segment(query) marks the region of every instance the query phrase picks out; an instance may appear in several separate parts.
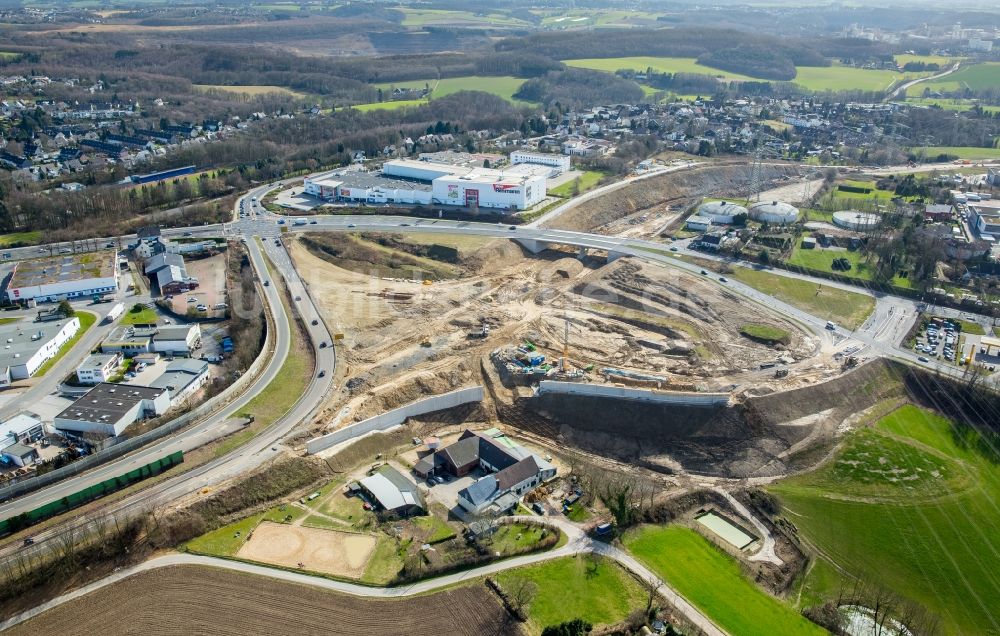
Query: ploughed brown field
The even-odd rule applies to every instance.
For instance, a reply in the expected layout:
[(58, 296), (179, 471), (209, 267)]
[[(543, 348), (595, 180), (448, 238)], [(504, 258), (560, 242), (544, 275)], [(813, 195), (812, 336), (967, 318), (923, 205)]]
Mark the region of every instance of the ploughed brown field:
[(521, 633), (520, 628), (483, 583), (407, 599), (376, 599), (360, 598), (306, 586), (238, 572), (199, 566), (177, 566), (144, 572), (57, 607), (8, 631), (11, 636), (46, 634), (91, 636), (193, 634), (211, 634), (215, 636), (277, 635), (290, 634), (297, 636), (316, 635), (399, 634), (437, 636), (459, 634), (496, 636)]

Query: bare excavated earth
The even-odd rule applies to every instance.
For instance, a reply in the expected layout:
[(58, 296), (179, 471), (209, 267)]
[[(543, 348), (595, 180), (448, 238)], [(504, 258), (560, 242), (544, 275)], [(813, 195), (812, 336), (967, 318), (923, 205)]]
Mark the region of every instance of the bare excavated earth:
[[(625, 217), (646, 212), (659, 213), (667, 204), (710, 196), (732, 196), (745, 195), (750, 181), (750, 171), (747, 163), (715, 164), (644, 179), (580, 204), (545, 225), (549, 227), (580, 231), (604, 232), (606, 227)], [(800, 167), (790, 164), (767, 164), (762, 167), (761, 174), (764, 187), (777, 183), (785, 177), (799, 176)]]
[(728, 478), (770, 477), (787, 474), (794, 454), (836, 436), (838, 427), (851, 415), (901, 391), (901, 384), (888, 373), (884, 361), (874, 361), (825, 383), (749, 399), (742, 403), (716, 408), (708, 408), (662, 405), (589, 397), (542, 394), (516, 400), (514, 408), (525, 412), (518, 424), (555, 441), (614, 459), (665, 472), (685, 471)]

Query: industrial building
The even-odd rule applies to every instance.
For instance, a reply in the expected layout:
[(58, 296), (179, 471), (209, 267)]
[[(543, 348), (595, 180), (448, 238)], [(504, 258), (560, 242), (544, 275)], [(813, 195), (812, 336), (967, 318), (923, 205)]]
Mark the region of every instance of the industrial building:
[(748, 211), (745, 207), (725, 201), (711, 201), (700, 204), (695, 212), (697, 216), (709, 219), (712, 223), (719, 224), (729, 224), (733, 223), (737, 216), (744, 215), (745, 219), (748, 215)]
[(164, 388), (105, 383), (101, 383), (77, 400), (54, 418), (54, 425), (56, 429), (78, 435), (89, 434), (97, 434), (110, 437), (119, 435), (130, 425), (137, 421), (164, 414), (170, 407), (169, 391)]
[[(195, 165), (181, 167), (163, 171), (140, 175), (134, 175), (129, 178), (133, 184), (147, 184), (182, 176), (193, 174), (195, 170)], [(168, 133), (160, 133), (163, 134), (170, 134)]]
[(43, 438), (45, 433), (41, 420), (33, 414), (22, 413), (1, 424), (0, 425), (0, 460), (5, 464), (21, 467), (29, 466), (35, 463), (39, 458), (38, 451), (29, 445)]
[(162, 295), (171, 295), (192, 290), (200, 286), (197, 278), (188, 275), (183, 257), (179, 254), (169, 253), (160, 253), (149, 259), (145, 265), (144, 272), (152, 281), (156, 282)]
[(970, 206), (970, 211), (972, 214), (972, 221), (977, 230), (980, 234), (993, 236), (996, 237), (1000, 236), (1000, 215), (994, 211), (988, 211), (978, 206)]
[(696, 215), (688, 218), (685, 223), (685, 229), (693, 231), (706, 231), (711, 228), (713, 222), (712, 219), (705, 217)]
[(304, 192), (328, 201), (417, 204), (424, 205), (436, 204), (498, 209), (527, 209), (543, 200), (546, 194), (546, 177), (551, 169), (539, 165), (524, 164), (503, 170), (467, 167), (428, 161), (395, 160), (384, 163), (381, 175), (349, 168), (335, 171), (304, 180)]
[(164, 373), (150, 384), (151, 387), (165, 389), (169, 392), (171, 406), (176, 406), (188, 398), (204, 385), (209, 380), (209, 367), (206, 361), (194, 359), (180, 359), (169, 363)]
[(126, 325), (119, 325), (113, 329), (100, 345), (102, 353), (121, 353), (126, 357), (131, 357), (137, 354), (152, 352), (152, 337), (158, 330), (154, 327), (145, 327)]
[(79, 318), (75, 317), (52, 322), (23, 324), (16, 323), (0, 325), (0, 339), (3, 343), (3, 348), (0, 352), (0, 389), (9, 387), (13, 381), (29, 378), (48, 360), (56, 356), (61, 347), (77, 334), (80, 328)]
[(202, 335), (199, 323), (192, 323), (186, 325), (164, 326), (159, 327), (155, 325), (145, 326), (121, 325), (113, 329), (101, 345), (101, 352), (106, 353), (120, 352), (128, 358), (140, 354), (154, 352), (177, 356), (188, 356), (200, 344)]
[(52, 302), (117, 292), (118, 288), (118, 271), (115, 251), (99, 251), (28, 260), (15, 263), (14, 270), (6, 284), (5, 291), (8, 299), (12, 302)]
[(794, 223), (799, 219), (800, 211), (796, 207), (786, 203), (777, 201), (759, 202), (750, 206), (749, 210), (749, 214), (751, 218), (757, 221), (772, 224), (785, 225)]
[(876, 227), (881, 223), (882, 219), (880, 215), (872, 213), (862, 212), (854, 210), (847, 210), (835, 212), (832, 217), (833, 222), (836, 226), (850, 230), (857, 231), (863, 231), (870, 230)]
[(112, 353), (97, 353), (89, 355), (77, 369), (76, 372), (78, 383), (91, 385), (106, 382), (117, 372), (123, 361), (123, 355), (119, 352)]
[(535, 153), (518, 150), (510, 153), (510, 161), (512, 165), (527, 164), (533, 164), (547, 166), (553, 169), (550, 176), (556, 176), (571, 169), (571, 156), (551, 153)]

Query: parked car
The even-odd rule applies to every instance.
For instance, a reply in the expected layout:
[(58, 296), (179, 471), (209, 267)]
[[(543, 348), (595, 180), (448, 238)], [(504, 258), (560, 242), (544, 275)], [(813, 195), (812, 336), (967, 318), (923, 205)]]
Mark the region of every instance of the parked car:
[(926, 356), (921, 356), (917, 358), (920, 362), (927, 363), (930, 361)]
[(198, 304), (195, 309), (200, 312), (206, 312), (208, 311), (208, 307), (206, 305), (202, 304)]

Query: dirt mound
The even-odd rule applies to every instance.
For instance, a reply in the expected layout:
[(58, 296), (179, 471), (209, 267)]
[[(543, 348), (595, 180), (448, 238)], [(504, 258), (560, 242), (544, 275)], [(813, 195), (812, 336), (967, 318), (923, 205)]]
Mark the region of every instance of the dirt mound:
[(493, 272), (504, 266), (510, 266), (524, 258), (524, 250), (515, 242), (502, 239), (487, 244), (468, 253), (460, 252), (460, 264), (469, 271), (474, 273)]
[[(664, 205), (674, 200), (711, 196), (729, 196), (745, 192), (750, 178), (750, 171), (745, 163), (738, 164), (712, 165), (644, 179), (581, 204), (558, 217), (546, 226), (557, 228), (584, 231), (592, 231), (626, 216)], [(765, 183), (785, 176), (798, 175), (798, 167), (793, 165), (769, 165), (762, 167), (762, 178)]]

